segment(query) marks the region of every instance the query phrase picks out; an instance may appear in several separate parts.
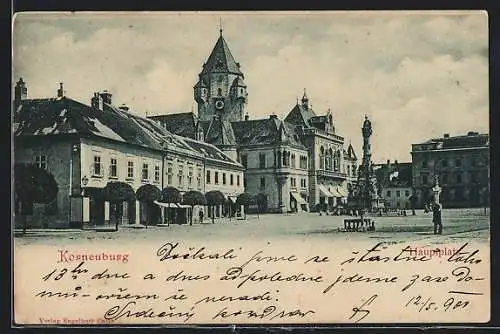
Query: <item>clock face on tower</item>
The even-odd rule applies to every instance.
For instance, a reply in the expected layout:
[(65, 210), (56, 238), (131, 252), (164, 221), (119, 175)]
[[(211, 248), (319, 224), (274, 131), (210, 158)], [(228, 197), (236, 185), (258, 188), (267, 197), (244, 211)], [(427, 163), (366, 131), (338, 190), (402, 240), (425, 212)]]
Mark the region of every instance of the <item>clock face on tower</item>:
[(220, 110), (224, 108), (224, 102), (221, 100), (217, 100), (215, 103), (215, 105), (216, 109)]

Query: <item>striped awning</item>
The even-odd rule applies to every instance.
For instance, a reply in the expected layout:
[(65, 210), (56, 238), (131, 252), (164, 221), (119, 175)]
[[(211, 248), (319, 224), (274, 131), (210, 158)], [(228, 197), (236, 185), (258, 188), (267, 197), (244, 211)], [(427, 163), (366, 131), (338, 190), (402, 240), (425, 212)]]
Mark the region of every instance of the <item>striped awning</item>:
[(328, 189), (325, 185), (321, 184), (318, 184), (318, 187), (320, 191), (320, 196), (323, 197), (335, 197)]
[(295, 192), (292, 192), (290, 193), (293, 198), (298, 202), (296, 203), (302, 204), (308, 205), (306, 204), (308, 204), (300, 194)]
[(334, 197), (339, 198), (337, 197), (342, 197), (342, 196), (339, 192), (337, 188), (337, 186), (331, 186), (330, 185), (329, 190), (333, 195)]

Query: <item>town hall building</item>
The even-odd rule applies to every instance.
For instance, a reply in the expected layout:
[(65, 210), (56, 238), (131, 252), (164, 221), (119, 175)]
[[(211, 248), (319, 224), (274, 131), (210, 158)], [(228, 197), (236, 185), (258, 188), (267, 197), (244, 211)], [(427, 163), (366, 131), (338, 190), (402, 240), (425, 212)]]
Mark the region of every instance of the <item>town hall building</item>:
[(331, 111), (320, 114), (313, 110), (305, 90), (302, 97), (284, 119), (279, 119), (273, 111), (269, 111), (270, 117), (261, 119), (252, 119), (245, 109), (248, 102), (248, 93), (242, 66), (235, 60), (220, 30), (220, 35), (209, 57), (203, 65), (194, 89), (194, 99), (197, 104), (197, 114), (192, 112), (149, 116), (170, 132), (180, 136), (206, 142), (217, 147), (232, 159), (239, 162), (245, 167), (244, 176), (245, 191), (253, 195), (262, 194), (266, 199), (266, 211), (279, 213), (304, 211), (329, 210), (346, 204), (347, 198), (357, 179), (357, 158), (352, 145), (346, 145), (342, 136), (337, 133), (333, 116)]

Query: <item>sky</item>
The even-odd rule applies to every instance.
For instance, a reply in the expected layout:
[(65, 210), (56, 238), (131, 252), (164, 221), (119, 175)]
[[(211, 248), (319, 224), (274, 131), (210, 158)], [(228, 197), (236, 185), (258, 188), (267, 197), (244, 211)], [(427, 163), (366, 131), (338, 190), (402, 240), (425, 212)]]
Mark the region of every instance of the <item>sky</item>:
[(244, 73), (249, 95), (246, 109), (251, 119), (266, 118), (272, 113), (283, 119), (306, 90), (310, 103), (317, 114), (324, 114), (331, 108), (337, 133), (345, 138), (346, 146), (351, 142), (360, 160), (362, 155), (361, 125), (366, 114), (372, 122), (373, 132), (371, 140), (372, 160), (377, 163), (397, 160), (401, 162), (411, 162), (411, 145), (448, 133), (453, 136), (464, 134), (470, 131), (489, 132), (488, 61), (488, 19), (485, 11), (455, 11), (397, 12), (200, 12), (82, 13), (24, 13), (16, 15), (13, 25), (13, 85), (21, 76), (28, 85), (28, 98), (56, 97), (59, 82), (63, 82), (66, 96), (88, 104), (94, 92), (106, 89), (112, 93), (114, 105), (126, 104), (138, 115), (155, 115), (196, 110), (193, 94), (193, 86), (219, 35), (219, 26), (222, 21), (224, 38)]

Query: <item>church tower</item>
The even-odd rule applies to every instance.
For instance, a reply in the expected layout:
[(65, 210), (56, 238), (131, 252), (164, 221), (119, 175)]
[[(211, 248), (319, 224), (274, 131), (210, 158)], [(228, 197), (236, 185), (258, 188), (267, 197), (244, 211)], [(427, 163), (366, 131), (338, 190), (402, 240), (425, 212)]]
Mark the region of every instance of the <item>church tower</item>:
[(247, 102), (247, 88), (244, 82), (244, 75), (240, 69), (240, 64), (235, 61), (223, 36), (221, 26), (219, 37), (208, 59), (204, 64), (197, 83), (194, 87), (194, 98), (198, 105), (198, 116), (199, 120), (204, 121), (212, 120), (216, 115), (220, 120), (227, 121), (240, 121), (244, 120), (244, 109)]

